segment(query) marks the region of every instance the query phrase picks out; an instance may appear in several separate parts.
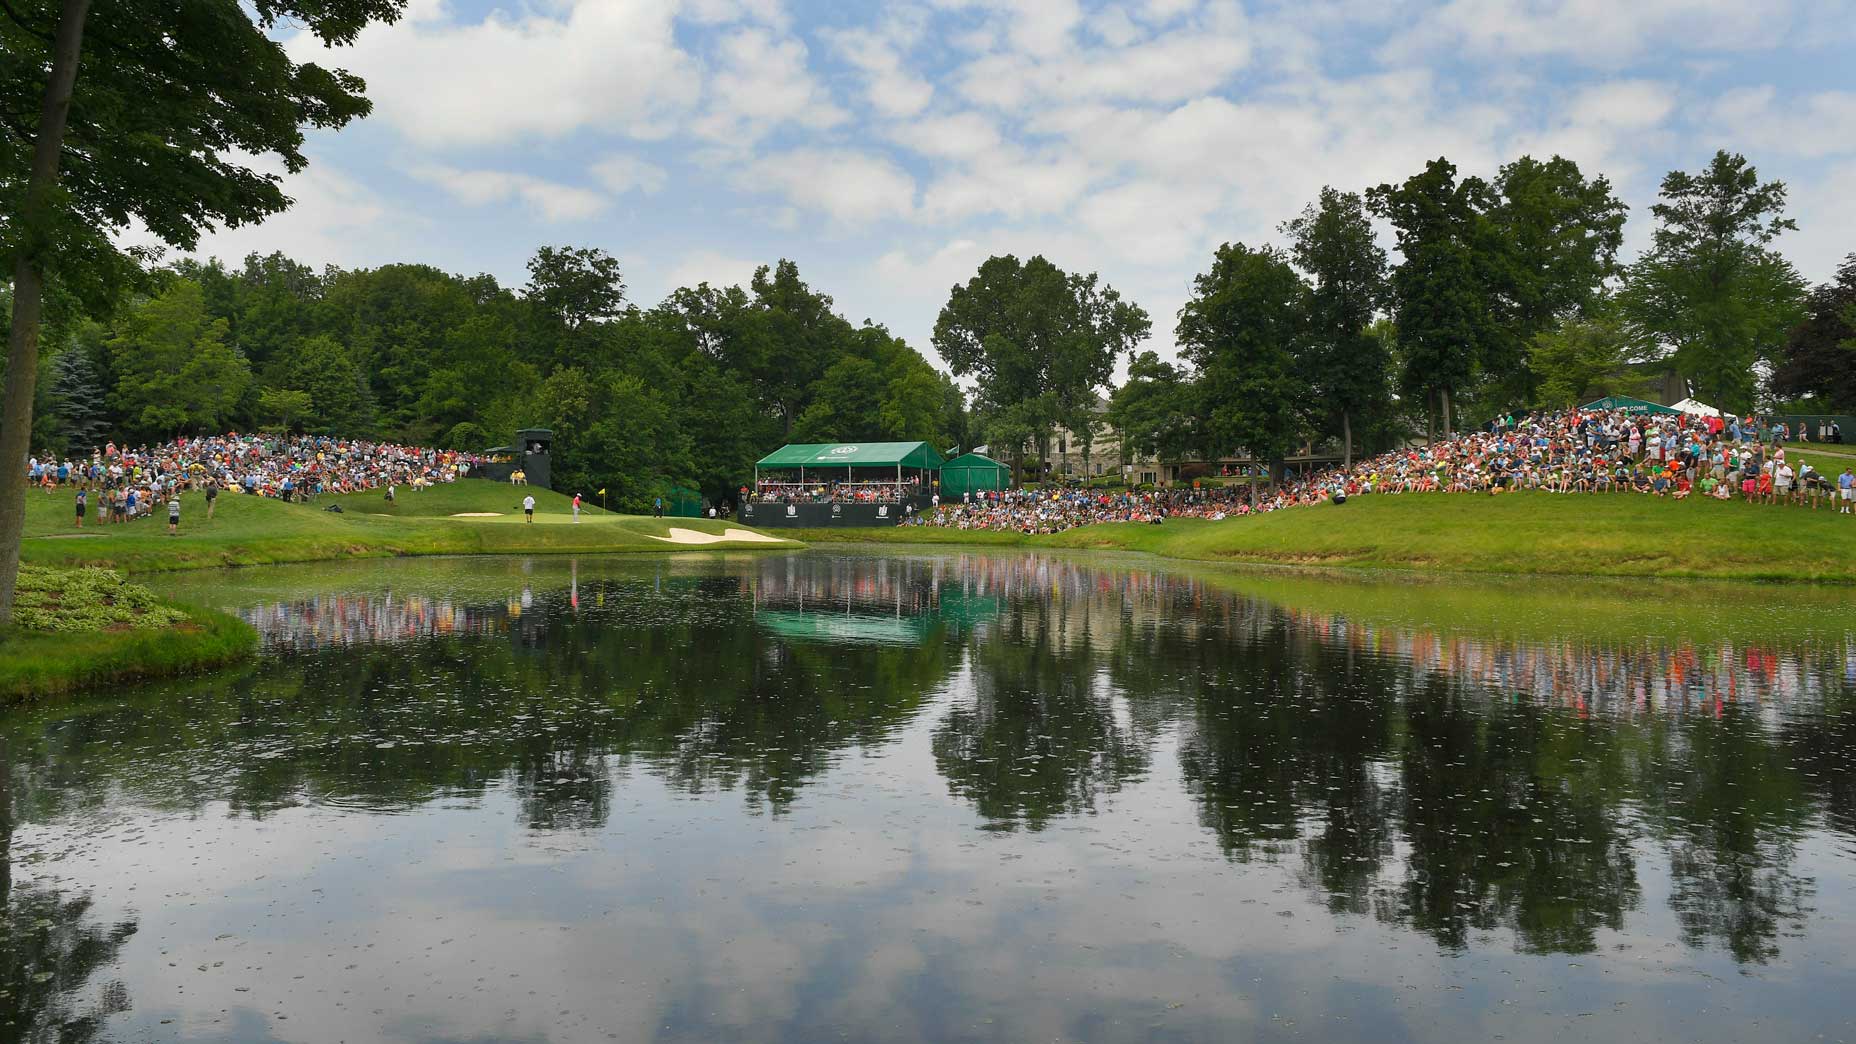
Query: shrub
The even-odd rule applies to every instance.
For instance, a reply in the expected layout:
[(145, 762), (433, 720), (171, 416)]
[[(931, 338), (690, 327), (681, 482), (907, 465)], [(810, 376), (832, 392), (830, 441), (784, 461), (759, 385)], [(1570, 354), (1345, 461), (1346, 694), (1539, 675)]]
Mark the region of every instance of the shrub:
[(14, 620), (21, 630), (70, 633), (113, 629), (166, 627), (185, 618), (180, 610), (162, 603), (147, 587), (129, 582), (113, 570), (98, 568), (64, 570), (33, 566), (20, 566)]

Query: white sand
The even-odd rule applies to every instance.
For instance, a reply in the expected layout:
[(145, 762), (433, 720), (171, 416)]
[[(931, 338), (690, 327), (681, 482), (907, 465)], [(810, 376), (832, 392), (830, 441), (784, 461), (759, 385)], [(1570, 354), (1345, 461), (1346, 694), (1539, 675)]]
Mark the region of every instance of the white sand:
[(728, 528), (720, 536), (672, 526), (668, 531), (670, 536), (662, 537), (652, 536), (652, 539), (683, 545), (702, 545), (726, 542), (746, 542), (775, 543), (782, 542), (778, 538), (737, 528)]
[(451, 517), (468, 518), (497, 517), (501, 517), (503, 513), (497, 512), (463, 512), (451, 514)]

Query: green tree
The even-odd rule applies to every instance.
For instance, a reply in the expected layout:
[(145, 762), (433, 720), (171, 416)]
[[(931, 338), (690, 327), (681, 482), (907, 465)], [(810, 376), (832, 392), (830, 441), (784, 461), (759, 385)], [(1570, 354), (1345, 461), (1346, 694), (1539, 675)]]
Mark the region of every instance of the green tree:
[(1128, 379), (1110, 396), (1107, 420), (1120, 442), (1122, 464), (1128, 464), (1138, 457), (1157, 457), (1181, 459), (1201, 443), (1197, 390), (1185, 368), (1169, 363), (1152, 351), (1139, 351), (1131, 358)]
[(530, 279), (524, 290), (525, 299), (539, 314), (549, 329), (553, 360), (558, 365), (599, 366), (602, 361), (595, 354), (603, 342), (591, 327), (620, 315), (624, 307), (626, 288), (617, 260), (602, 249), (542, 246), (527, 264)]
[(60, 443), (66, 453), (75, 455), (87, 453), (103, 444), (108, 428), (107, 392), (88, 351), (83, 344), (73, 343), (60, 351), (54, 362), (51, 392), (53, 413)]
[(1493, 197), (1487, 184), (1474, 177), (1458, 180), (1456, 167), (1441, 157), (1427, 164), (1425, 171), (1398, 185), (1382, 184), (1366, 194), (1375, 212), (1392, 223), (1403, 259), (1391, 275), (1392, 302), (1404, 361), (1401, 385), (1439, 407), (1445, 434), (1453, 429), (1452, 397), (1474, 381), (1498, 333), (1494, 319), (1497, 303), (1491, 291), (1485, 251), (1489, 240), (1485, 225)]
[(247, 361), (226, 343), (227, 320), (211, 318), (205, 311), (203, 291), (197, 283), (177, 279), (165, 292), (131, 310), (108, 345), (117, 375), (116, 406), (134, 434), (161, 439), (186, 431), (208, 431), (218, 428), (230, 415), (252, 380)]
[(1780, 398), (1814, 397), (1825, 411), (1856, 411), (1856, 253), (1844, 259), (1834, 280), (1815, 289), (1807, 300), (1805, 318), (1790, 331), (1771, 377), (1771, 391)]
[(1309, 388), (1296, 363), (1308, 340), (1308, 288), (1282, 253), (1271, 247), (1254, 250), (1241, 244), (1225, 244), (1216, 252), (1211, 270), (1195, 277), (1193, 295), (1179, 312), (1176, 336), (1186, 358), (1197, 367), (1208, 439), (1219, 452), (1242, 448), (1270, 465), (1273, 482), (1281, 482), (1283, 458), (1301, 441)]
[(1621, 299), (1628, 315), (1662, 347), (1669, 362), (1693, 383), (1697, 396), (1725, 409), (1744, 413), (1754, 406), (1756, 364), (1773, 359), (1803, 313), (1804, 284), (1792, 265), (1769, 246), (1783, 232), (1797, 227), (1783, 215), (1787, 190), (1781, 182), (1760, 183), (1756, 169), (1742, 156), (1720, 151), (1700, 175), (1675, 170), (1662, 179), (1661, 202), (1651, 208), (1659, 223), (1650, 250), (1632, 267)]
[(1090, 422), (1099, 391), (1111, 377), (1118, 357), (1146, 338), (1152, 325), (1147, 313), (1091, 274), (1069, 274), (1039, 255), (1022, 262), (1010, 255), (990, 257), (966, 284), (954, 287), (936, 322), (932, 343), (956, 375), (976, 377), (979, 406), (993, 418), (995, 442), (1008, 432), (1036, 440), (1040, 461), (1047, 457), (1050, 433), (1060, 424), (1079, 432)]
[(1309, 339), (1303, 365), (1324, 423), (1337, 416), (1342, 432), (1344, 465), (1351, 466), (1354, 418), (1381, 416), (1390, 405), (1390, 362), (1384, 341), (1368, 331), (1387, 294), (1387, 257), (1377, 242), (1362, 196), (1327, 188), (1297, 217), (1282, 228), (1292, 238), (1291, 254), (1297, 266), (1311, 277)]
[[(405, 0), (194, 0), (113, 0), (92, 10), (91, 0), (21, 0), (7, 3), (0, 28), (0, 111), (6, 114), (0, 148), (0, 260), (10, 272), (14, 291), (4, 397), (0, 399), (0, 626), (11, 618), (24, 516), (25, 461), (32, 425), (45, 285), (51, 279), (99, 311), (117, 295), (136, 267), (111, 238), (133, 219), (164, 243), (191, 249), (209, 223), (249, 224), (288, 206), (278, 178), (245, 167), (242, 156), (277, 156), (292, 173), (305, 167), (303, 126), (339, 128), (368, 110), (359, 78), (312, 63), (297, 64), (269, 32), (281, 19), (302, 26), (327, 45), (351, 43), (369, 21), (397, 19)], [(79, 62), (89, 54), (79, 90)]]
[(1493, 184), (1495, 199), (1487, 218), (1484, 256), (1498, 303), (1499, 330), (1482, 362), (1494, 379), (1498, 395), (1511, 401), (1533, 402), (1536, 376), (1530, 369), (1531, 346), (1536, 336), (1570, 319), (1589, 317), (1601, 303), (1605, 285), (1623, 271), (1616, 257), (1621, 246), (1628, 207), (1617, 199), (1609, 181), (1603, 175), (1587, 180), (1575, 162), (1556, 155), (1544, 163), (1527, 155), (1502, 167)]
[(284, 386), (307, 393), (311, 405), (302, 412), (302, 420), (310, 429), (319, 433), (344, 435), (351, 437), (369, 434), (371, 409), (365, 379), (345, 348), (331, 337), (319, 334), (302, 342), (290, 350)]
[(1554, 408), (1571, 408), (1595, 396), (1614, 394), (1633, 395), (1642, 390), (1642, 381), (1633, 376), (1632, 363), (1641, 355), (1642, 345), (1630, 327), (1612, 315), (1602, 313), (1589, 319), (1571, 318), (1556, 328), (1536, 333), (1530, 351), (1531, 369), (1538, 381), (1536, 405)]
[(863, 441), (881, 433), (880, 408), (886, 384), (875, 363), (859, 356), (846, 356), (834, 363), (819, 380), (809, 405), (794, 430), (793, 439), (802, 442)]
[(313, 411), (313, 398), (308, 392), (284, 388), (267, 388), (259, 392), (259, 413), (282, 432), (287, 434), (298, 430), (304, 418)]

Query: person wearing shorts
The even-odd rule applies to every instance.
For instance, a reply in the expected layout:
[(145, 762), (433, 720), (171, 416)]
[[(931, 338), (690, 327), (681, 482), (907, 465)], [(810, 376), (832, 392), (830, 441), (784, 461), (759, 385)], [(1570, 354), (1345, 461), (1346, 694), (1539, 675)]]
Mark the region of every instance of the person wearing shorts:
[(206, 511), (206, 518), (209, 522), (213, 517), (219, 490), (217, 482), (209, 479), (205, 489)]
[(532, 524), (533, 520), (535, 504), (534, 496), (530, 495), (524, 498), (523, 503), (523, 507), (525, 515), (525, 521)]
[(178, 528), (180, 521), (180, 503), (177, 494), (171, 496), (167, 506), (168, 510), (168, 530), (170, 535), (178, 535)]
[(1840, 513), (1851, 514), (1856, 506), (1856, 474), (1850, 467), (1846, 467), (1839, 477), (1838, 482), (1840, 505)]
[(76, 528), (82, 528), (84, 524), (87, 506), (87, 491), (80, 489), (76, 492), (75, 505), (75, 520)]

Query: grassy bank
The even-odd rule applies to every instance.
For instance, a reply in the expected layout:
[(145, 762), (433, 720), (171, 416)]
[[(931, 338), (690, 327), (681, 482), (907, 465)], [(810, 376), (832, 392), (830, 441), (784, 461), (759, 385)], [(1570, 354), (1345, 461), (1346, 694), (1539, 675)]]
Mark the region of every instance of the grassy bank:
[(242, 659), (256, 648), (256, 634), (246, 623), (224, 613), (163, 601), (117, 574), (102, 570), (53, 570), (29, 566), (21, 571), (15, 625), (0, 634), (0, 701), (36, 698), (122, 681), (137, 681), (198, 671)]
[[(183, 495), (181, 535), (168, 536), (164, 515), (120, 525), (74, 527), (72, 492), (29, 493), (24, 561), (56, 566), (102, 565), (132, 572), (410, 555), (489, 554), (590, 554), (688, 549), (662, 540), (673, 526), (718, 535), (728, 528), (747, 528), (708, 520), (636, 517), (584, 508), (581, 523), (573, 524), (569, 497), (550, 491), (474, 479), (416, 492), (402, 491), (391, 505), (378, 492), (321, 498), (315, 505), (287, 504), (275, 500), (234, 494), (222, 495), (210, 521), (201, 494)], [(524, 522), (519, 501), (525, 493), (536, 497), (535, 523)], [(779, 546), (720, 543), (701, 547)], [(343, 507), (341, 514), (324, 510), (333, 504)]]
[(1279, 565), (1485, 573), (1856, 583), (1856, 517), (1789, 507), (1770, 507), (1737, 502), (1676, 502), (1638, 495), (1593, 496), (1528, 493), (1494, 498), (1453, 495), (1379, 496), (1219, 522), (1180, 518), (1161, 526), (1130, 524), (1091, 526), (1047, 536), (905, 527), (877, 530), (780, 530), (804, 541), (1136, 550), (1179, 559)]

